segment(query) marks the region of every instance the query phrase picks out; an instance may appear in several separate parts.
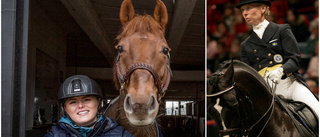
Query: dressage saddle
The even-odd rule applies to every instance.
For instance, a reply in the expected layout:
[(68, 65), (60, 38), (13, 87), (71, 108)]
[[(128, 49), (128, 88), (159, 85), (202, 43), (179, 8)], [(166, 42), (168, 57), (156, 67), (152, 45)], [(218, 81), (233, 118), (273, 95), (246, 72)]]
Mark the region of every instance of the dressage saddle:
[(318, 117), (316, 114), (309, 106), (304, 103), (299, 101), (295, 101), (291, 99), (288, 99), (284, 97), (281, 95), (277, 95), (276, 97), (276, 101), (286, 113), (290, 116), (298, 130), (299, 130), (300, 134), (309, 137), (316, 137), (320, 134), (318, 133), (319, 125), (318, 126), (319, 121)]

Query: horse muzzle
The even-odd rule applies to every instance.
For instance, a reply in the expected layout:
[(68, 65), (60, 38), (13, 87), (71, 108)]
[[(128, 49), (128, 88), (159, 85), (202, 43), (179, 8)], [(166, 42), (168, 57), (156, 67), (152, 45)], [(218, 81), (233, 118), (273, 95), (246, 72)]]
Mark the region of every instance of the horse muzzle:
[(127, 94), (125, 98), (124, 104), (124, 108), (126, 116), (131, 124), (135, 126), (144, 126), (152, 124), (154, 121), (158, 111), (159, 105), (156, 98), (153, 94), (148, 97), (147, 99), (135, 98), (130, 94)]

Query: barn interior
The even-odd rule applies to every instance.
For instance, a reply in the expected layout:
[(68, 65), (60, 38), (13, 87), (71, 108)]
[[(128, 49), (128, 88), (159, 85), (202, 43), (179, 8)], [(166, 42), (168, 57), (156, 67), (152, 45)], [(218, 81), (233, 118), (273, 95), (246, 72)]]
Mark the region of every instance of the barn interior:
[[(118, 43), (115, 39), (120, 32), (122, 27), (119, 18), (119, 12), (122, 1), (116, 0), (75, 0), (71, 1), (59, 0), (30, 0), (29, 3), (27, 64), (25, 112), (25, 126), (26, 136), (43, 136), (51, 126), (56, 124), (59, 119), (59, 109), (58, 105), (57, 92), (61, 83), (68, 77), (72, 75), (79, 74), (87, 75), (95, 80), (101, 86), (106, 102), (111, 100), (119, 95), (119, 91), (115, 89), (112, 71), (113, 63), (117, 53), (114, 47)], [(205, 18), (205, 1), (201, 0), (189, 0), (188, 2), (180, 0), (162, 0), (167, 8), (169, 20), (166, 30), (166, 39), (171, 49), (171, 67), (174, 75), (171, 81), (166, 94), (162, 100), (161, 108), (159, 112), (160, 124), (164, 131), (164, 136), (192, 136), (197, 137), (204, 136), (205, 118)], [(146, 14), (153, 15), (153, 11), (157, 1), (133, 0), (132, 1), (136, 14), (142, 15)]]

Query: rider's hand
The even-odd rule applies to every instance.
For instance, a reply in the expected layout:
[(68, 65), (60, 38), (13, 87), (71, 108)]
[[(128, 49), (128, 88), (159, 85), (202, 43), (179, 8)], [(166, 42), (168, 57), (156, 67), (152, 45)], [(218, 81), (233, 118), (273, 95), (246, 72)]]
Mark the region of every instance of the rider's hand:
[(280, 82), (281, 78), (284, 74), (284, 71), (282, 67), (278, 67), (278, 68), (272, 71), (268, 74), (267, 75), (268, 78), (273, 82), (277, 84)]

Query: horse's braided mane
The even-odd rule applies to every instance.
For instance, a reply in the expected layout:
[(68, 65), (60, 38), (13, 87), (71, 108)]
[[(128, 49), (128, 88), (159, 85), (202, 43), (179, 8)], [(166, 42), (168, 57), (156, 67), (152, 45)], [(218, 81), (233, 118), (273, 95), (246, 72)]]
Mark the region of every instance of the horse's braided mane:
[(231, 63), (231, 61), (233, 61), (233, 65), (235, 69), (236, 68), (243, 70), (241, 71), (245, 71), (249, 74), (257, 78), (257, 80), (261, 82), (267, 87), (268, 87), (265, 81), (261, 76), (255, 69), (243, 62), (239, 60), (238, 60), (229, 60), (225, 61), (220, 64), (218, 69), (214, 74), (224, 73), (224, 72), (228, 67)]
[(143, 34), (148, 33), (148, 32), (160, 37), (164, 39), (164, 34), (163, 30), (157, 21), (155, 21), (153, 17), (149, 15), (138, 15), (128, 22), (123, 28), (123, 30), (117, 38), (116, 38), (118, 41), (123, 38), (127, 36), (129, 36), (137, 32), (139, 32)]

